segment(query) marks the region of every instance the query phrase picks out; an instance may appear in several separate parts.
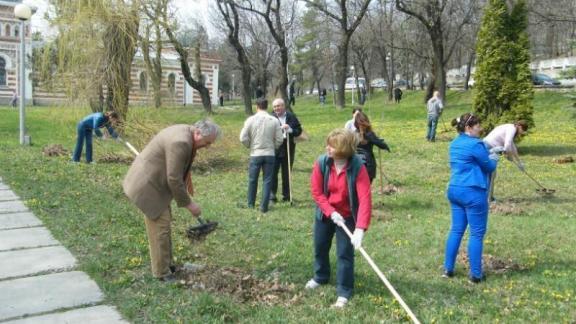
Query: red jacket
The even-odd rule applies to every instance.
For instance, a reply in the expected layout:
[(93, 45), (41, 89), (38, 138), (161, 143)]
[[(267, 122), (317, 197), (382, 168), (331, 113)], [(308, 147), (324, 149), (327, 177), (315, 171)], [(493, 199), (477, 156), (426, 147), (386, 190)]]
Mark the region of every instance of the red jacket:
[[(328, 195), (323, 194), (323, 175), (317, 161), (314, 165), (311, 177), (311, 193), (313, 198), (322, 212), (325, 218), (329, 218), (332, 212), (336, 211), (346, 218), (351, 217), (351, 210), (346, 173), (346, 171), (337, 174), (334, 164), (330, 168), (330, 177), (328, 181)], [(369, 226), (371, 217), (371, 190), (369, 177), (365, 167), (366, 166), (362, 166), (356, 180), (356, 187), (358, 198), (358, 209), (356, 223), (356, 228), (367, 230)], [(348, 170), (348, 163), (343, 169)]]

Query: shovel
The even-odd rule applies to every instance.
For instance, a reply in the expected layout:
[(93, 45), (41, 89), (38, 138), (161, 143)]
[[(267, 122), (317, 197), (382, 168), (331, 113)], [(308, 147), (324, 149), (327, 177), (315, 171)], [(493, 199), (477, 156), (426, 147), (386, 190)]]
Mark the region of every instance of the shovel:
[[(187, 229), (186, 234), (191, 240), (196, 241), (202, 240), (205, 236), (215, 230), (218, 225), (218, 222), (205, 221), (199, 216), (195, 218), (197, 218), (199, 225), (195, 226), (191, 226)], [(139, 154), (138, 150), (128, 142), (119, 137), (117, 138), (122, 142), (129, 148), (131, 152), (138, 156)]]

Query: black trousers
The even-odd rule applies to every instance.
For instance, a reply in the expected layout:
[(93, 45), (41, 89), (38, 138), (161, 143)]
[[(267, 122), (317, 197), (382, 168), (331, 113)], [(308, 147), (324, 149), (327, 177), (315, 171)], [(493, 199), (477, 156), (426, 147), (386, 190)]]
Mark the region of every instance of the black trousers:
[(281, 150), (278, 155), (277, 153), (274, 169), (271, 192), (271, 199), (275, 199), (278, 187), (278, 174), (281, 169), (282, 171), (282, 199), (286, 201), (290, 200), (289, 174), (288, 167), (292, 168), (294, 162), (295, 152), (295, 144), (290, 146), (290, 164), (288, 164), (288, 156), (284, 145), (283, 153)]

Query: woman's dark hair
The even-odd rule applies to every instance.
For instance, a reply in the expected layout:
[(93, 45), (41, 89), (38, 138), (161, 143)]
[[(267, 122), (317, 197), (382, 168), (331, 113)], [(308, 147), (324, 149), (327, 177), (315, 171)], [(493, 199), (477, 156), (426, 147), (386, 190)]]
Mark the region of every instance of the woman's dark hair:
[(361, 111), (360, 111), (356, 114), (354, 124), (356, 128), (360, 135), (360, 141), (362, 144), (366, 144), (365, 134), (372, 131), (372, 129), (371, 124), (367, 115)]
[(119, 119), (119, 116), (117, 112), (113, 111), (108, 111), (106, 114), (108, 118)]
[(353, 116), (357, 111), (362, 112), (362, 109), (358, 107), (354, 107), (356, 108), (353, 108), (352, 112)]
[(516, 126), (520, 126), (523, 130), (523, 131), (527, 131), (529, 127), (528, 123), (524, 120), (520, 120), (515, 123)]
[(480, 123), (480, 121), (479, 117), (478, 117), (472, 113), (466, 113), (457, 118), (452, 120), (451, 125), (456, 128), (459, 133), (461, 133), (465, 132), (465, 130), (466, 126), (471, 127), (475, 125)]

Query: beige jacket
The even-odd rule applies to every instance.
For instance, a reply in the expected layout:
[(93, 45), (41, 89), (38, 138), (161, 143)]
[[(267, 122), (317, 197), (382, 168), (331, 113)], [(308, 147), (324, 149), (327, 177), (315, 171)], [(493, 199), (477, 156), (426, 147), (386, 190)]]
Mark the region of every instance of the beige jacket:
[(275, 151), (283, 142), (283, 136), (280, 123), (277, 118), (264, 111), (258, 111), (257, 113), (247, 119), (241, 132), (239, 138), (244, 146), (250, 149), (250, 156), (275, 156)]
[(189, 125), (175, 125), (166, 128), (159, 132), (136, 158), (129, 169), (123, 183), (124, 192), (133, 203), (150, 219), (157, 219), (163, 212), (169, 208), (172, 199), (175, 199), (179, 207), (184, 207), (192, 202), (186, 188), (184, 175), (190, 169), (193, 144), (193, 138), (194, 128)]

